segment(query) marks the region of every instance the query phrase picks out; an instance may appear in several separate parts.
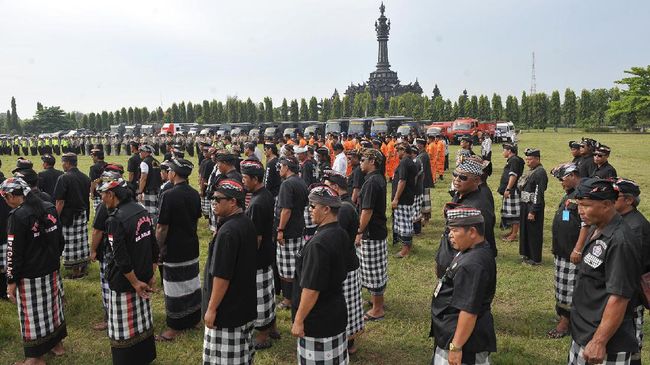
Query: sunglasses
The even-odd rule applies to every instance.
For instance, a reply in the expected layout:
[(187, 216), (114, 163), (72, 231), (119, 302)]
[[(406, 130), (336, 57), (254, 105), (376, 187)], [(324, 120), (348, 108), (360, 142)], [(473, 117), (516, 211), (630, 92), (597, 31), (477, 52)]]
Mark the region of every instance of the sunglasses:
[(607, 156), (604, 154), (594, 154), (594, 156), (599, 157), (601, 158)]
[(466, 175), (461, 174), (454, 172), (452, 174), (455, 180), (456, 178), (459, 179), (461, 181), (466, 181), (470, 178)]
[(220, 197), (214, 196), (210, 198), (210, 199), (213, 204), (217, 204), (222, 200), (227, 200), (231, 198), (227, 197)]

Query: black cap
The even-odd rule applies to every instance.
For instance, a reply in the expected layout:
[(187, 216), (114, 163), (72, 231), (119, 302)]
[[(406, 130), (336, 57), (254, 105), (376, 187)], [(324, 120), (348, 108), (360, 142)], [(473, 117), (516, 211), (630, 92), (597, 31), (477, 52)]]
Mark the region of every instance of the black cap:
[(41, 156), (41, 160), (46, 163), (53, 166), (56, 162), (56, 161), (55, 157), (49, 154), (45, 154)]
[(16, 168), (11, 172), (13, 173), (17, 173), (15, 172), (23, 170), (28, 169), (32, 169), (33, 165), (32, 161), (21, 156), (22, 157), (19, 157), (16, 163)]
[(539, 149), (533, 148), (527, 148), (525, 151), (525, 156), (529, 156), (541, 158), (541, 153)]

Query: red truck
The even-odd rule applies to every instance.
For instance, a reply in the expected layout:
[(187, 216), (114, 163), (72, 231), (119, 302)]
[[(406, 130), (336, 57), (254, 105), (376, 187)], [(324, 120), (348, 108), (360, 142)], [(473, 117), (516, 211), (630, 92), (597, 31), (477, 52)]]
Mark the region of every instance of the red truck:
[(493, 140), (496, 132), (496, 122), (479, 121), (479, 120), (472, 118), (459, 118), (452, 122), (451, 128), (447, 128), (447, 136), (451, 144), (459, 144), (459, 139), (463, 136), (470, 136), (476, 134), (479, 130), (489, 135)]

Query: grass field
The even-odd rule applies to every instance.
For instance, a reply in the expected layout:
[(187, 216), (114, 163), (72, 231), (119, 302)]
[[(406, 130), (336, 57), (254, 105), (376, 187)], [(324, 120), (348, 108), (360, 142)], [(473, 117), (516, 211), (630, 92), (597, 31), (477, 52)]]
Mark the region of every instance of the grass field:
[[(416, 239), (412, 257), (400, 260), (392, 257), (400, 248), (390, 246), (389, 280), (386, 296), (386, 320), (368, 324), (365, 332), (358, 341), (359, 351), (351, 360), (356, 364), (429, 364), (432, 352), (432, 342), (428, 337), (430, 318), (429, 306), (433, 289), (436, 285), (434, 256), (444, 224), (441, 214), (443, 204), (450, 200), (447, 191), (450, 173), (446, 172), (444, 182), (432, 189), (433, 218)], [(499, 248), (497, 293), (493, 303), (498, 351), (492, 356), (493, 364), (565, 364), (570, 339), (553, 340), (545, 337), (546, 332), (554, 326), (553, 262), (551, 252), (550, 222), (562, 193), (560, 183), (550, 176), (547, 197), (543, 266), (533, 267), (521, 264), (516, 243), (496, 242)], [(65, 312), (69, 335), (65, 341), (66, 355), (61, 358), (46, 357), (49, 364), (111, 364), (109, 341), (105, 333), (94, 331), (90, 328), (102, 315), (98, 265), (92, 264), (89, 277), (82, 280), (65, 282), (67, 304)], [(610, 161), (621, 175), (640, 182), (643, 197), (650, 195), (645, 191), (650, 185), (650, 158), (646, 148), (650, 143), (650, 135), (604, 134), (590, 136), (612, 147), (613, 152)], [(520, 150), (530, 147), (541, 148), (543, 164), (547, 171), (557, 164), (571, 160), (567, 142), (585, 135), (579, 132), (526, 132), (520, 136)], [(158, 358), (156, 364), (196, 364), (201, 362), (203, 330), (194, 330), (180, 336), (174, 343), (157, 343)], [(22, 358), (22, 349), (19, 325), (15, 306), (3, 300), (0, 304), (0, 363), (11, 363)], [(290, 336), (290, 316), (288, 311), (279, 312), (278, 325), (284, 338), (275, 342), (272, 349), (256, 353), (256, 364), (295, 364), (295, 339)], [(153, 299), (155, 328), (156, 332), (163, 331), (165, 323), (163, 294), (157, 293)], [(493, 155), (494, 173), (488, 182), (494, 191), (504, 163), (499, 145), (495, 145)], [(210, 236), (203, 219), (200, 223), (201, 265), (202, 269)], [(2, 157), (3, 171), (7, 177), (15, 162), (15, 157)], [(106, 161), (126, 164), (126, 156), (107, 156)], [(87, 173), (91, 160), (85, 157), (80, 160), (80, 169)], [(640, 209), (647, 217), (650, 213), (650, 205), (647, 200), (642, 200)], [(497, 216), (500, 209), (500, 197), (495, 193)], [(643, 362), (650, 362), (648, 351), (644, 349)], [(191, 177), (195, 187), (197, 178), (195, 172)], [(456, 150), (454, 145), (451, 150), (452, 156)], [(646, 324), (646, 334), (650, 328)], [(650, 345), (646, 339), (646, 349)]]

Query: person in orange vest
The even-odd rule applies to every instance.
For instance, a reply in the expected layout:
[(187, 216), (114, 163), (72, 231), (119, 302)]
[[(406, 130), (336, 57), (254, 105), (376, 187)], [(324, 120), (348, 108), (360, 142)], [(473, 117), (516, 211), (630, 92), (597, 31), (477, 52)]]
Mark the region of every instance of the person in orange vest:
[(439, 162), (438, 159), (436, 142), (435, 141), (435, 135), (429, 133), (428, 138), (428, 144), (426, 148), (426, 151), (429, 157), (430, 161), (430, 167), (434, 183), (436, 182), (438, 177), (437, 170)]
[(386, 177), (390, 180), (392, 180), (393, 175), (396, 168), (399, 162), (399, 158), (397, 152), (395, 148), (395, 142), (392, 136), (387, 136), (386, 150), (385, 154), (387, 159), (386, 168)]
[(437, 155), (436, 172), (431, 171), (441, 180), (443, 180), (444, 173), (445, 169), (445, 162), (447, 158), (446, 153), (446, 144), (443, 139), (442, 135), (439, 134), (435, 136), (435, 141), (434, 141), (437, 151)]
[(302, 134), (298, 133), (297, 135), (299, 140), (299, 146), (301, 147), (305, 147), (307, 145), (307, 141)]
[(348, 135), (346, 140), (344, 141), (343, 142), (344, 150), (347, 151), (353, 150), (355, 148), (355, 144), (353, 140), (351, 135)]
[(295, 143), (291, 138), (290, 134), (286, 134), (284, 135), (285, 139), (286, 142), (285, 143), (289, 145), (295, 145)]

